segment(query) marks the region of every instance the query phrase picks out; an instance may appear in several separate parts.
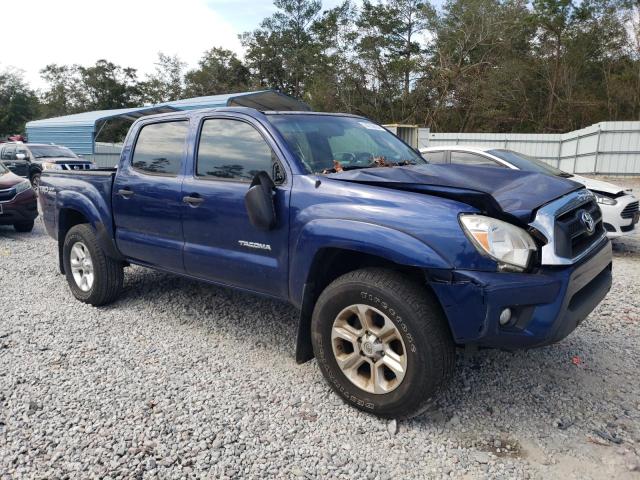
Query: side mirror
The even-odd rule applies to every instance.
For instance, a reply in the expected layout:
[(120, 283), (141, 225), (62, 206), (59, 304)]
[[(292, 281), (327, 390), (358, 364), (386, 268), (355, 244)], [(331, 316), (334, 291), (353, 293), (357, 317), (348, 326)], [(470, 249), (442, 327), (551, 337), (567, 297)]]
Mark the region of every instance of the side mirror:
[(269, 176), (264, 170), (255, 175), (248, 191), (245, 196), (245, 204), (251, 224), (255, 227), (262, 230), (270, 230), (276, 225), (276, 217), (274, 200), (273, 196), (275, 185)]
[(17, 155), (16, 153), (16, 159), (20, 161), (22, 161), (26, 159), (26, 155), (22, 153), (18, 153)]

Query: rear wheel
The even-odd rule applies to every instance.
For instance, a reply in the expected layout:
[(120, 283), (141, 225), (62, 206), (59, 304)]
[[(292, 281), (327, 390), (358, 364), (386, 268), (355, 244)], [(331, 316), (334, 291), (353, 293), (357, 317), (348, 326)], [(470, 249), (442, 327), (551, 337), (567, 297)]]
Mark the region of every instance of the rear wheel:
[(105, 254), (99, 245), (92, 228), (86, 224), (73, 226), (66, 235), (63, 247), (63, 260), (66, 278), (74, 296), (81, 301), (96, 306), (107, 304), (111, 302), (117, 297), (121, 290), (123, 282), (123, 265)]
[(30, 232), (33, 230), (34, 226), (34, 221), (32, 220), (30, 221), (17, 223), (13, 225), (15, 230), (18, 232)]
[(324, 290), (315, 306), (312, 321), (312, 343), (321, 371), (332, 387), (345, 401), (362, 410), (387, 418), (407, 418), (419, 414), (429, 406), (430, 399), (453, 371), (455, 359), (455, 348), (443, 313), (438, 302), (428, 290), (397, 272), (376, 268), (368, 268), (348, 273), (337, 279)]

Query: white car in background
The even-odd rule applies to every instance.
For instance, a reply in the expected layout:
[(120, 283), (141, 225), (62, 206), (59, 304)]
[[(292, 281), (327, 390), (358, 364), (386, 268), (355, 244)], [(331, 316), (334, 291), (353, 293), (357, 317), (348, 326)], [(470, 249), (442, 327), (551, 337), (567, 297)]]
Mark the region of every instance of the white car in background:
[(491, 166), (501, 168), (509, 168), (564, 177), (580, 183), (595, 194), (598, 203), (602, 211), (604, 227), (609, 238), (613, 238), (632, 233), (639, 219), (639, 202), (633, 195), (631, 189), (627, 189), (605, 182), (567, 173), (549, 165), (541, 160), (507, 149), (487, 148), (456, 145), (450, 146), (437, 146), (419, 149), (422, 154), (431, 164), (461, 164)]

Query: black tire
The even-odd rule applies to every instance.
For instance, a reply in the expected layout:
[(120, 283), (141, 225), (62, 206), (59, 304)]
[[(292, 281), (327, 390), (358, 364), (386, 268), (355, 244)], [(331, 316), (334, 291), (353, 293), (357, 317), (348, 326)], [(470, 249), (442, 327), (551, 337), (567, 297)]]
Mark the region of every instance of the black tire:
[(41, 173), (35, 173), (31, 176), (30, 181), (32, 186), (37, 193), (40, 183), (41, 177)]
[[(81, 224), (73, 227), (69, 230), (64, 240), (63, 251), (63, 261), (66, 278), (73, 294), (80, 301), (96, 306), (100, 306), (110, 303), (118, 297), (123, 285), (123, 264), (107, 256), (99, 245), (95, 233), (89, 224)], [(82, 242), (86, 247), (90, 255), (93, 266), (93, 283), (89, 291), (83, 291), (76, 282), (73, 275), (70, 260), (72, 247), (78, 242)]]
[[(447, 322), (438, 301), (429, 290), (396, 271), (378, 268), (367, 268), (348, 273), (335, 280), (321, 294), (314, 308), (311, 327), (314, 352), (322, 373), (333, 389), (348, 403), (359, 409), (381, 417), (402, 419), (418, 415), (429, 407), (432, 397), (452, 374), (455, 366), (455, 348)], [(370, 393), (354, 384), (338, 366), (332, 345), (331, 334), (335, 318), (346, 308), (356, 304), (364, 304), (383, 312), (398, 330), (406, 347), (406, 369), (404, 377), (395, 389), (387, 393)]]
[(18, 232), (30, 232), (33, 230), (34, 226), (34, 222), (32, 219), (31, 221), (25, 222), (17, 223), (13, 225), (14, 229)]

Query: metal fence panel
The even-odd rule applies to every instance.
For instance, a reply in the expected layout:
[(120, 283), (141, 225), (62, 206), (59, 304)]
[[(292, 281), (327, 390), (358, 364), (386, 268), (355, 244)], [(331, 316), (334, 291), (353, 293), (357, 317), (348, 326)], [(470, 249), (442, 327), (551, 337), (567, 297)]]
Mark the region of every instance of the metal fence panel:
[(564, 134), (519, 134), (471, 133), (431, 133), (426, 129), (420, 133), (420, 146), (457, 145), (473, 145), (485, 148), (508, 148), (540, 159), (571, 173), (591, 173), (613, 175), (640, 175), (640, 121), (631, 121), (627, 122), (603, 122), (578, 130)]

